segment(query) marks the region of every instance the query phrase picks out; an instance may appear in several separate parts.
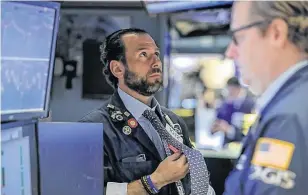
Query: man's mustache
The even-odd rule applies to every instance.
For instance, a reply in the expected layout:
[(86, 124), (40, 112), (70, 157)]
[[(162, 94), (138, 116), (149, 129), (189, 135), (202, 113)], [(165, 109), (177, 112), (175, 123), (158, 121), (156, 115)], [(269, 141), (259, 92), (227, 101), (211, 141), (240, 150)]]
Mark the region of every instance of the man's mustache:
[(162, 70), (158, 68), (154, 68), (147, 74), (150, 75), (156, 73), (162, 73)]

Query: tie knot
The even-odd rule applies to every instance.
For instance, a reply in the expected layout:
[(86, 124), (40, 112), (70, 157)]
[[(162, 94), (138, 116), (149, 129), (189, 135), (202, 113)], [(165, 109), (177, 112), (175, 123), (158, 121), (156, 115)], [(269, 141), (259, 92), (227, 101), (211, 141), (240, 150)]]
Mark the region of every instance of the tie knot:
[(152, 120), (157, 118), (157, 117), (154, 111), (150, 109), (148, 109), (144, 111), (142, 115), (149, 120), (152, 121)]

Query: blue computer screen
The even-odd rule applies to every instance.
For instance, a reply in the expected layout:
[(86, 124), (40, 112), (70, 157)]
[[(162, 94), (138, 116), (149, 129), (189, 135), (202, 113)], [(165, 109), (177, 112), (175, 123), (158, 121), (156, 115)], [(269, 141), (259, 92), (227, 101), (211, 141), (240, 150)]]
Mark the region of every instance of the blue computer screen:
[(49, 76), (51, 53), (53, 42), (55, 20), (56, 18), (56, 9), (18, 2), (1, 2), (1, 82), (1, 110), (2, 114), (9, 114), (29, 112), (39, 112), (44, 110)]

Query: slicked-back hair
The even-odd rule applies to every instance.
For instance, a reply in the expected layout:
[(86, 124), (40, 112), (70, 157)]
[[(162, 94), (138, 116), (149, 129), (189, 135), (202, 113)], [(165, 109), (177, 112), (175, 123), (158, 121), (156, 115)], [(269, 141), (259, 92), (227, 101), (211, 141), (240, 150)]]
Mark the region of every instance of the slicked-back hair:
[(132, 34), (149, 34), (144, 30), (136, 28), (129, 28), (127, 29), (122, 29), (115, 32), (107, 36), (100, 46), (100, 59), (103, 65), (103, 73), (106, 77), (107, 82), (114, 88), (117, 88), (118, 80), (112, 73), (110, 69), (110, 62), (113, 60), (119, 61), (126, 65), (125, 46), (124, 41), (123, 43), (122, 37), (123, 35)]

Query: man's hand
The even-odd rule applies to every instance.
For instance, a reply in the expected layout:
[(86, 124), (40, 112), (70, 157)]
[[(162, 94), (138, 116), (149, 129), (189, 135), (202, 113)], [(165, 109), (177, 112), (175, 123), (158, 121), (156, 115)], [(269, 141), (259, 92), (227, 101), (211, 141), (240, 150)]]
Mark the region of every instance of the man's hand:
[(213, 133), (217, 133), (215, 132), (221, 131), (225, 133), (226, 133), (231, 129), (231, 125), (227, 124), (229, 123), (224, 120), (216, 120), (213, 125), (211, 131)]
[[(166, 185), (172, 183), (181, 179), (185, 177), (185, 176), (188, 172), (189, 168), (185, 155), (181, 155), (181, 153), (176, 153), (168, 157), (163, 161), (161, 162), (157, 168), (150, 176), (152, 181), (157, 189), (159, 190)], [(144, 195), (148, 194), (146, 190), (145, 190), (141, 181), (142, 180), (138, 180), (128, 184), (127, 189), (127, 195)]]
[(161, 162), (157, 168), (153, 173), (151, 176), (151, 179), (156, 187), (159, 189), (168, 184), (178, 181), (186, 176), (186, 175), (189, 171), (189, 166), (187, 162), (187, 159), (184, 154), (182, 154), (178, 152), (168, 157), (163, 161)]

